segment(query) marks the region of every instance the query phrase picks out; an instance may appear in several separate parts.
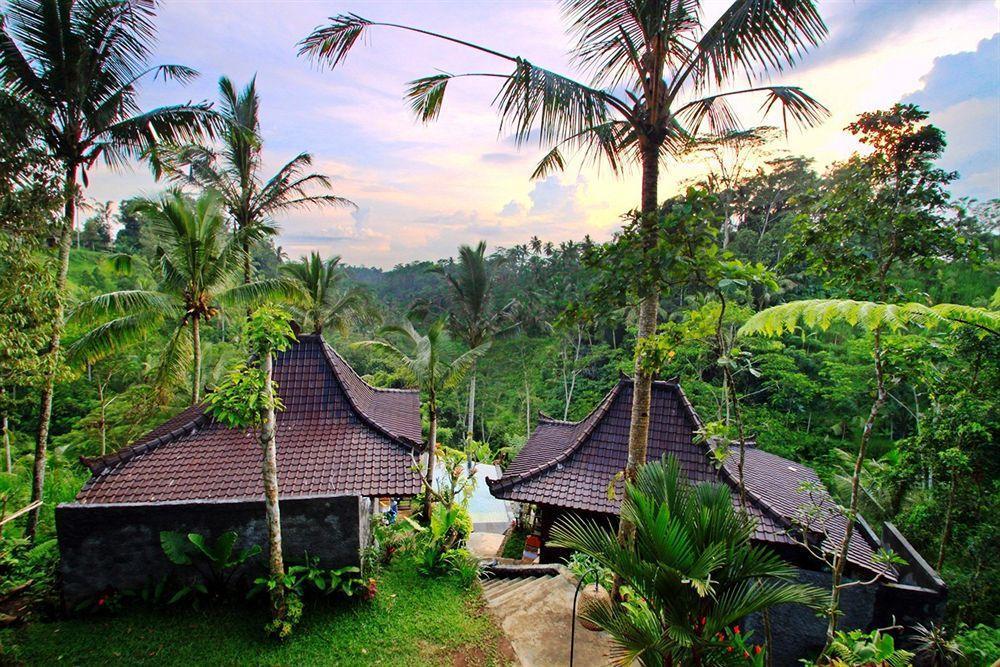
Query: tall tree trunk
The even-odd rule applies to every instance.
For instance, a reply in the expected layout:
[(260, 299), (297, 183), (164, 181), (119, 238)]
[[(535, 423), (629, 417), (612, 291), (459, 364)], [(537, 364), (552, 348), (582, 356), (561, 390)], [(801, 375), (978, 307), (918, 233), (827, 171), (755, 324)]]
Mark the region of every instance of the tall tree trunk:
[(12, 473), (12, 460), (11, 443), (9, 429), (8, 416), (5, 411), (2, 418), (2, 435), (3, 439), (6, 471), (8, 473)]
[(526, 439), (531, 435), (531, 418), (530, 395), (530, 388), (526, 372), (524, 382), (526, 398), (525, 399), (526, 434)]
[(949, 491), (944, 524), (935, 570), (940, 571), (944, 562), (947, 544), (950, 539), (952, 528), (952, 518), (954, 502), (957, 485), (957, 475), (953, 471), (951, 487)]
[[(49, 344), (46, 353), (46, 375), (40, 398), (40, 405), (33, 467), (31, 503), (43, 499), (46, 467), (47, 448), (51, 419), (55, 374), (57, 370), (64, 320), (67, 278), (72, 236), (76, 214), (77, 168), (75, 164), (66, 169), (64, 187), (64, 216), (59, 238), (59, 252), (56, 285), (56, 298)], [(41, 509), (40, 505), (29, 513), (24, 534), (33, 542), (37, 530)]]
[[(634, 385), (630, 424), (628, 454), (625, 475), (626, 480), (634, 480), (639, 466), (646, 462), (652, 379), (652, 375), (644, 370), (637, 357), (634, 369)], [(652, 252), (656, 243), (657, 223), (655, 216), (658, 209), (658, 197), (657, 192), (659, 167), (657, 146), (645, 146), (642, 151), (642, 192), (641, 209), (645, 251)], [(637, 342), (647, 338), (655, 333), (659, 302), (659, 285), (651, 285), (646, 294), (642, 294), (639, 308)], [(625, 521), (621, 522), (620, 537), (631, 534), (631, 526)]]
[(474, 419), (476, 396), (476, 386), (477, 382), (476, 367), (475, 361), (473, 361), (470, 371), (470, 380), (468, 400), (467, 430), (466, 437), (466, 448), (467, 466), (470, 470), (473, 464), (472, 457), (472, 450), (474, 435)]
[(192, 405), (197, 405), (200, 401), (201, 369), (200, 321), (197, 313), (192, 316), (192, 341), (193, 351), (192, 396)]
[(425, 522), (429, 524), (431, 516), (434, 474), (436, 441), (437, 431), (437, 416), (436, 403), (432, 397), (430, 409), (430, 419), (429, 434), (427, 454), (427, 466), (425, 476), (425, 492), (423, 513)]
[(99, 403), (99, 420), (98, 425), (101, 456), (106, 455), (106, 404), (104, 398), (104, 384), (99, 381), (97, 386)]
[[(276, 446), (276, 421), (272, 381), (273, 373), (273, 355), (269, 352), (261, 359), (265, 377), (265, 401), (267, 405), (260, 436), (263, 453), (262, 475), (263, 479), (269, 551), (269, 567), (271, 578), (277, 580), (284, 575), (279, 498)], [(276, 618), (283, 618), (285, 609), (284, 585), (277, 585), (271, 591), (272, 611)]]
[(827, 647), (832, 642), (836, 629), (842, 576), (846, 566), (848, 549), (853, 533), (861, 492), (861, 476), (867, 448), (873, 432), (876, 419), (887, 398), (885, 386), (884, 365), (881, 346), (881, 329), (875, 328), (873, 350), (875, 363), (876, 385), (876, 395), (863, 429), (852, 478), (851, 500), (847, 516), (847, 524), (844, 536), (835, 559), (832, 575), (831, 600), (827, 631)]
[[(624, 477), (625, 483), (636, 479), (638, 467), (646, 462), (652, 385), (653, 376), (643, 368), (640, 358), (636, 356), (634, 368), (633, 389), (629, 433), (628, 453)], [(641, 205), (644, 251), (653, 252), (656, 244), (658, 199), (659, 146), (649, 144), (649, 139), (640, 139), (646, 142), (641, 151), (642, 167), (642, 186)], [(649, 286), (646, 294), (640, 294), (641, 300), (638, 315), (637, 343), (655, 334), (659, 303), (659, 286), (654, 283)], [(631, 540), (636, 528), (629, 521), (619, 520), (618, 541), (623, 545)], [(613, 583), (612, 598), (618, 600), (620, 596), (621, 579), (616, 575)]]

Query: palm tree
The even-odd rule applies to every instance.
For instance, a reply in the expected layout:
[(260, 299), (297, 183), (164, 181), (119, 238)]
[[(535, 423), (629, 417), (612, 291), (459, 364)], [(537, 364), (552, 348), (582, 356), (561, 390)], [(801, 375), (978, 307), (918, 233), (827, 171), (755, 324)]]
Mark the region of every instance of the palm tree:
[(313, 334), (321, 335), (325, 327), (332, 327), (344, 334), (352, 320), (362, 314), (364, 303), (364, 295), (357, 289), (341, 289), (339, 285), (345, 276), (339, 265), (340, 256), (334, 256), (324, 262), (317, 252), (312, 252), (308, 258), (303, 256), (300, 261), (281, 265), (280, 269), (297, 285), (303, 294), (302, 305), (293, 308), (293, 312), (300, 320), (304, 327), (311, 327)]
[(221, 102), (220, 115), (224, 125), (221, 133), (222, 147), (218, 154), (210, 148), (196, 145), (168, 148), (160, 152), (161, 167), (169, 171), (174, 180), (191, 181), (203, 188), (215, 189), (222, 194), (224, 205), (233, 223), (235, 232), (244, 234), (243, 283), (251, 281), (251, 236), (246, 233), (256, 227), (258, 236), (266, 236), (275, 233), (271, 220), (275, 214), (295, 209), (319, 206), (356, 206), (350, 200), (331, 194), (308, 194), (313, 185), (328, 191), (332, 186), (329, 176), (306, 172), (313, 162), (310, 153), (300, 153), (265, 181), (261, 175), (263, 142), (260, 132), (259, 101), (254, 78), (239, 92), (228, 77), (220, 77), (219, 84)]
[(217, 315), (222, 305), (249, 306), (279, 295), (296, 298), (299, 292), (284, 281), (272, 280), (238, 284), (243, 255), (244, 238), (226, 233), (226, 223), (219, 196), (210, 190), (194, 201), (178, 192), (170, 192), (156, 202), (144, 202), (141, 209), (159, 241), (157, 249), (159, 290), (127, 290), (101, 295), (79, 305), (72, 314), (74, 320), (90, 322), (111, 317), (75, 341), (69, 348), (70, 355), (90, 363), (144, 339), (167, 320), (172, 327), (156, 373), (157, 384), (169, 383), (183, 376), (187, 367), (191, 372), (191, 405), (199, 403), (201, 398), (201, 324)]
[(629, 665), (636, 661), (648, 666), (720, 664), (727, 651), (727, 632), (744, 618), (779, 604), (798, 603), (818, 608), (826, 600), (823, 590), (792, 582), (797, 571), (766, 546), (751, 544), (754, 521), (734, 507), (729, 487), (705, 482), (694, 487), (683, 476), (677, 460), (672, 457), (641, 466), (635, 478), (627, 482), (620, 517), (635, 526), (634, 540), (621, 545), (614, 532), (596, 521), (573, 516), (560, 520), (552, 530), (551, 543), (584, 553), (615, 573), (632, 591), (631, 609), (599, 599), (584, 609), (583, 615), (610, 634), (616, 645), (614, 664)]
[[(61, 166), (64, 208), (58, 231), (57, 297), (54, 306), (52, 331), (46, 353), (50, 370), (41, 392), (32, 487), (32, 502), (43, 497), (46, 456), (52, 408), (53, 384), (63, 330), (69, 255), (75, 223), (79, 177), (87, 186), (87, 171), (101, 157), (110, 167), (120, 167), (130, 159), (142, 157), (159, 141), (186, 141), (213, 132), (214, 115), (207, 103), (174, 105), (142, 112), (136, 99), (139, 80), (150, 76), (187, 82), (198, 74), (192, 69), (178, 65), (148, 66), (155, 35), (155, 3), (150, 0), (11, 0), (0, 18), (0, 75), (5, 112), (16, 116), (38, 133), (50, 155)], [(25, 533), (33, 537), (41, 510), (35, 509), (30, 515)]]
[(424, 516), (426, 521), (431, 517), (438, 413), (438, 396), (441, 391), (452, 388), (457, 385), (479, 357), (488, 350), (489, 342), (470, 349), (451, 362), (445, 360), (445, 348), (448, 342), (448, 335), (443, 320), (434, 321), (426, 335), (419, 334), (408, 320), (398, 326), (384, 327), (381, 331), (383, 338), (395, 335), (403, 339), (402, 348), (386, 340), (365, 341), (357, 344), (382, 350), (399, 363), (401, 367), (418, 385), (427, 396), (429, 417), (429, 435), (427, 449), (428, 456), (424, 478)]
[[(492, 293), (494, 283), (490, 265), (485, 255), (486, 243), (481, 240), (475, 248), (463, 244), (459, 248), (459, 259), (456, 272), (452, 273), (439, 266), (433, 269), (445, 277), (454, 294), (455, 299), (449, 309), (451, 328), (471, 350), (493, 339), (499, 328), (499, 321), (502, 311), (493, 310)], [(469, 386), (466, 443), (467, 455), (471, 457), (475, 411), (477, 375), (475, 360), (469, 370)]]
[[(375, 22), (353, 14), (335, 16), (300, 42), (300, 53), (336, 67), (370, 28), (383, 27), (413, 32), (458, 44), (497, 59), (514, 68), (508, 72), (440, 73), (412, 81), (407, 96), (417, 117), (426, 122), (439, 117), (448, 83), (454, 79), (483, 76), (501, 82), (494, 101), (501, 119), (501, 133), (511, 134), (519, 144), (535, 138), (551, 147), (532, 174), (534, 178), (544, 177), (565, 167), (564, 148), (580, 150), (587, 160), (607, 162), (615, 173), (637, 164), (641, 167), (641, 200), (643, 252), (656, 252), (659, 161), (681, 150), (704, 124), (715, 134), (739, 128), (739, 120), (727, 101), (734, 96), (760, 95), (764, 114), (779, 106), (784, 120), (812, 126), (827, 113), (824, 107), (797, 86), (755, 85), (731, 90), (727, 86), (744, 78), (752, 81), (762, 70), (781, 71), (827, 34), (813, 0), (735, 0), (710, 27), (703, 25), (701, 0), (562, 0), (570, 34), (577, 40), (572, 52), (574, 62), (590, 80), (589, 85), (534, 65), (530, 60), (439, 33), (394, 23)], [(625, 478), (631, 479), (646, 458), (652, 378), (637, 356)], [(638, 340), (655, 333), (660, 287), (654, 276), (640, 290)], [(622, 521), (622, 537), (627, 537), (629, 523)]]
[(779, 336), (805, 328), (825, 330), (835, 324), (857, 327), (872, 335), (872, 352), (875, 383), (875, 396), (863, 426), (850, 484), (850, 502), (847, 511), (847, 527), (834, 559), (827, 633), (827, 642), (833, 642), (839, 611), (839, 596), (845, 585), (841, 584), (859, 505), (864, 492), (862, 486), (868, 445), (873, 434), (877, 418), (888, 397), (889, 373), (882, 339), (887, 333), (910, 327), (971, 326), (984, 335), (1000, 336), (1000, 312), (954, 304), (940, 304), (930, 307), (917, 303), (899, 304), (841, 299), (820, 299), (790, 302), (766, 309), (754, 315), (739, 330), (739, 335)]

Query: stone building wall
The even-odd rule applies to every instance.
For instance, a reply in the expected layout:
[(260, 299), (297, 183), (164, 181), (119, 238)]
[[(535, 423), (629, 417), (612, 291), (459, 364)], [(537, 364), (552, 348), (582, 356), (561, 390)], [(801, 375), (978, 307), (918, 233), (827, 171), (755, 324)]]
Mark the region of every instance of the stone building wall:
[[(180, 571), (166, 557), (160, 544), (160, 531), (173, 531), (202, 534), (213, 541), (224, 532), (234, 530), (238, 533), (237, 549), (259, 544), (264, 552), (248, 565), (248, 570), (266, 568), (267, 534), (263, 501), (228, 501), (215, 501), (120, 504), (62, 504), (55, 510), (64, 601), (69, 605), (111, 589), (124, 590), (139, 588), (150, 580), (157, 580), (172, 573), (188, 574), (190, 567)], [(366, 545), (369, 533), (371, 501), (357, 496), (287, 498), (280, 501), (284, 558), (287, 563), (303, 562), (306, 555), (319, 559), (322, 566), (331, 568), (360, 564), (361, 552)]]

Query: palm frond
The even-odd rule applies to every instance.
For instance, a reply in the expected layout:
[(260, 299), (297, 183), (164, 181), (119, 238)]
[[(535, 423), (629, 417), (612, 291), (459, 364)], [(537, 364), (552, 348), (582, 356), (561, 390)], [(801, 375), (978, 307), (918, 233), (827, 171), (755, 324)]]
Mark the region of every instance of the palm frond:
[(145, 339), (163, 320), (163, 312), (151, 311), (144, 311), (113, 319), (98, 326), (84, 334), (69, 346), (66, 354), (72, 363), (95, 363), (101, 359), (121, 351)]
[(486, 342), (472, 349), (468, 350), (453, 361), (447, 365), (446, 371), (442, 376), (442, 388), (449, 389), (458, 385), (479, 358), (483, 356), (491, 346), (491, 342)]
[(115, 123), (102, 130), (95, 139), (90, 160), (102, 157), (111, 167), (120, 167), (129, 159), (137, 159), (146, 154), (159, 143), (179, 144), (203, 137), (210, 138), (215, 136), (218, 123), (217, 116), (208, 103), (163, 106)]
[(176, 387), (187, 382), (193, 357), (193, 351), (191, 339), (188, 328), (182, 324), (177, 324), (171, 333), (164, 348), (160, 352), (152, 376), (151, 383), (160, 402), (166, 402)]
[(74, 308), (70, 316), (71, 321), (83, 323), (103, 318), (137, 314), (141, 312), (165, 312), (176, 306), (176, 302), (168, 295), (160, 292), (144, 290), (124, 290), (97, 296), (81, 303)]
[(623, 105), (610, 95), (548, 70), (537, 67), (525, 60), (518, 58), (514, 71), (508, 76), (494, 100), (501, 119), (501, 132), (510, 134), (519, 146), (536, 135), (540, 144), (554, 144), (571, 137), (580, 135), (588, 129), (606, 123), (613, 109), (623, 110)]
[(358, 40), (373, 23), (355, 14), (343, 14), (331, 18), (328, 25), (315, 28), (306, 38), (299, 42), (299, 56), (305, 55), (321, 63), (328, 64), (332, 69), (341, 63)]
[(826, 37), (827, 29), (813, 0), (790, 0), (779, 2), (771, 0), (736, 0), (702, 35), (694, 49), (682, 75), (678, 77), (675, 85), (684, 85), (690, 77), (697, 88), (712, 85), (720, 86), (742, 76), (751, 82), (760, 68), (779, 73)]
[(278, 278), (262, 280), (235, 286), (218, 293), (218, 300), (225, 305), (241, 307), (254, 307), (269, 301), (282, 300), (296, 302), (304, 298), (302, 289), (295, 281)]
[(405, 96), (410, 101), (412, 111), (422, 122), (427, 123), (437, 119), (441, 111), (447, 84), (453, 77), (449, 74), (443, 73), (417, 79), (411, 82)]

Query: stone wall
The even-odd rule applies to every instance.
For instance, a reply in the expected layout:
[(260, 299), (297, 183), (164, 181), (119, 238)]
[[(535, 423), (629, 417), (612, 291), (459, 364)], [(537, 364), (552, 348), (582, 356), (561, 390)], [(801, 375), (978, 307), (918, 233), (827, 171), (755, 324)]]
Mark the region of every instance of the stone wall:
[[(172, 573), (183, 574), (166, 558), (160, 545), (160, 531), (196, 532), (213, 540), (225, 532), (234, 530), (238, 533), (237, 549), (259, 544), (263, 551), (249, 569), (266, 568), (267, 536), (263, 501), (215, 501), (118, 504), (63, 504), (56, 509), (56, 524), (61, 560), (61, 570), (64, 600), (68, 605), (110, 589), (121, 590), (133, 589)], [(355, 496), (287, 498), (280, 501), (284, 558), (287, 563), (303, 562), (306, 554), (319, 559), (322, 566), (331, 568), (358, 564), (369, 533), (371, 501)]]
[[(781, 605), (771, 609), (770, 614), (773, 644), (772, 663), (775, 667), (786, 667), (799, 666), (801, 658), (815, 657), (824, 646), (827, 621), (825, 617), (817, 617), (816, 612), (801, 605)], [(877, 590), (875, 586), (855, 586), (841, 590), (840, 606), (843, 615), (838, 619), (838, 627), (843, 629), (854, 628), (869, 628), (874, 620)], [(827, 591), (831, 588), (831, 573), (799, 569), (797, 580)], [(752, 640), (756, 643), (763, 643), (765, 636), (762, 618), (759, 614), (747, 618), (746, 627), (754, 633)], [(851, 580), (845, 578), (845, 583)]]

